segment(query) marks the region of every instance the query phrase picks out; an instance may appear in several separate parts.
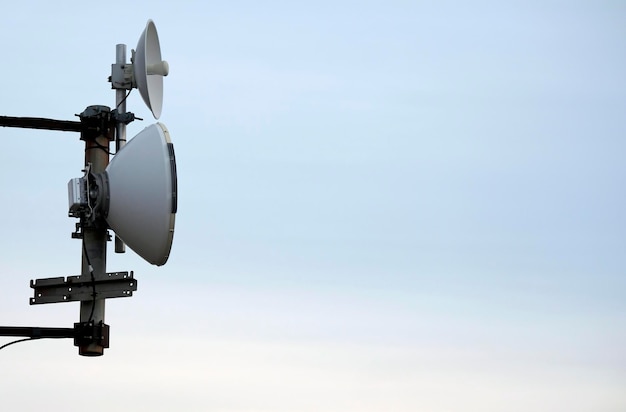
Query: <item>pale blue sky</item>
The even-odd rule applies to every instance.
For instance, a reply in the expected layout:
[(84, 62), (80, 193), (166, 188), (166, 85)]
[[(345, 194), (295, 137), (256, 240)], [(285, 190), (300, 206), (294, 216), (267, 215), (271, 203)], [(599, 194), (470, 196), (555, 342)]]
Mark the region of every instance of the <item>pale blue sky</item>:
[[(111, 347), (101, 359), (80, 358), (70, 341), (25, 342), (0, 351), (0, 393), (3, 404), (16, 411), (61, 410), (71, 402), (90, 402), (95, 410), (150, 411), (513, 411), (614, 412), (626, 410), (625, 206), (626, 4), (617, 1), (465, 2), (217, 2), (55, 3), (13, 2), (0, 17), (0, 44), (4, 53), (0, 115), (70, 119), (90, 104), (114, 105), (115, 95), (106, 81), (118, 42), (133, 48), (149, 17), (157, 24), (163, 55), (170, 65), (161, 120), (170, 130), (176, 149), (179, 177), (179, 210), (171, 258), (163, 268), (152, 267), (133, 254), (109, 255), (109, 270), (134, 270), (140, 287), (133, 298), (108, 301), (106, 321), (111, 325)], [(78, 304), (28, 306), (29, 279), (79, 274), (81, 244), (69, 237), (75, 222), (67, 217), (67, 180), (82, 175), (83, 145), (74, 134), (1, 128), (0, 166), (5, 238), (0, 266), (0, 325), (69, 326), (78, 319)], [(129, 125), (129, 137), (154, 121), (135, 90), (127, 108), (146, 120)]]

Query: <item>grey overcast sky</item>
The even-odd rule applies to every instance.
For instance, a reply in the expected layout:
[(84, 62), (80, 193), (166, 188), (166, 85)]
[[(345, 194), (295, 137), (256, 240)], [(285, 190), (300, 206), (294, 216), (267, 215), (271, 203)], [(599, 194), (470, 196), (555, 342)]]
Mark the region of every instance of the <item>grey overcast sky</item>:
[[(179, 178), (179, 204), (172, 256), (165, 267), (153, 267), (133, 253), (108, 255), (108, 270), (134, 270), (140, 287), (131, 299), (108, 300), (106, 320), (111, 327), (111, 346), (101, 358), (81, 358), (69, 340), (44, 340), (17, 344), (0, 351), (0, 398), (6, 411), (73, 410), (87, 406), (93, 411), (354, 411), (497, 412), (506, 411), (619, 412), (626, 410), (626, 229), (624, 184), (626, 180), (626, 3), (619, 1), (404, 1), (230, 2), (156, 1), (131, 2), (23, 1), (7, 4), (0, 15), (0, 44), (2, 52), (0, 115), (45, 117), (71, 120), (88, 105), (116, 103), (108, 78), (118, 42), (134, 49), (148, 18), (156, 21), (164, 58), (170, 62), (161, 121), (169, 128), (176, 149)], [(0, 264), (0, 325), (69, 327), (78, 320), (78, 303), (28, 306), (30, 279), (79, 274), (81, 243), (70, 238), (75, 221), (67, 217), (67, 180), (82, 175), (83, 145), (76, 134), (0, 128), (0, 186), (3, 192), (1, 222), (4, 234)], [(130, 137), (154, 121), (135, 90), (128, 99), (128, 109), (146, 120), (129, 125)]]

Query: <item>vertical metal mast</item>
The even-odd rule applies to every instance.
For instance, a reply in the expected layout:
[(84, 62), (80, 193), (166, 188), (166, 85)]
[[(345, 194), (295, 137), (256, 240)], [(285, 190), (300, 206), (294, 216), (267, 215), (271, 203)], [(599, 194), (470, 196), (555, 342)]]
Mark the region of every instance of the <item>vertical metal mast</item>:
[[(86, 126), (81, 134), (81, 140), (85, 140), (85, 166), (93, 173), (99, 173), (104, 172), (109, 162), (109, 144), (112, 139), (111, 116), (110, 108), (105, 106), (90, 106), (80, 116), (82, 122)], [(83, 280), (95, 282), (106, 278), (106, 257), (108, 234), (106, 221), (100, 218), (85, 220), (81, 222), (83, 239), (81, 276)], [(87, 324), (99, 325), (104, 324), (105, 312), (105, 299), (98, 298), (95, 286), (93, 300), (80, 302), (80, 323)], [(79, 345), (79, 354), (85, 356), (99, 356), (103, 354), (104, 347), (103, 343), (95, 339), (90, 342)]]
[[(123, 121), (116, 124), (116, 152), (120, 150), (126, 143), (126, 125)], [(126, 89), (116, 89), (116, 106), (117, 112), (121, 115), (126, 113)], [(126, 66), (126, 44), (116, 44), (116, 65)]]
[[(126, 123), (119, 121), (116, 124), (116, 154), (126, 143)], [(125, 89), (116, 89), (116, 109), (121, 119), (125, 113), (126, 115), (126, 99), (127, 93)], [(116, 44), (116, 64), (124, 67), (126, 64), (126, 58), (127, 52), (125, 44)], [(115, 234), (115, 253), (125, 253), (125, 245), (121, 239)]]

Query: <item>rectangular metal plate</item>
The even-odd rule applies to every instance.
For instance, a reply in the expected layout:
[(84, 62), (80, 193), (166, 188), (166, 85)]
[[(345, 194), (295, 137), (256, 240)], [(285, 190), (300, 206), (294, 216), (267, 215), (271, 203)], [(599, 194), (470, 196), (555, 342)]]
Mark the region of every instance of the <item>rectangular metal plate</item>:
[(39, 304), (78, 301), (86, 301), (93, 300), (95, 291), (95, 299), (102, 299), (122, 297), (131, 297), (133, 292), (137, 290), (137, 281), (134, 277), (132, 272), (116, 272), (106, 273), (106, 276), (92, 280), (90, 276), (68, 276), (67, 279), (60, 277), (31, 280), (31, 286), (34, 290), (34, 297), (30, 299), (30, 305)]

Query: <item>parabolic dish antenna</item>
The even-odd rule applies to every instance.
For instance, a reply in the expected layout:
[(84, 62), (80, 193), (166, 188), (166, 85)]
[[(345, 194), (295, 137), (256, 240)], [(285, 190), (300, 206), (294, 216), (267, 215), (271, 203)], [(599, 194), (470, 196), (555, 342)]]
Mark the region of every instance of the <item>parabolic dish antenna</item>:
[(105, 179), (108, 183), (108, 206), (104, 213), (105, 219), (111, 228), (128, 246), (149, 263), (160, 266), (167, 262), (173, 241), (175, 214), (177, 210), (177, 181), (174, 148), (167, 129), (163, 124), (157, 123), (149, 126), (128, 142), (115, 156), (105, 170)]
[(155, 24), (152, 20), (148, 20), (146, 27), (139, 39), (134, 56), (133, 65), (134, 77), (136, 84), (145, 103), (152, 112), (154, 117), (158, 119), (161, 115), (163, 99), (163, 76), (167, 76), (169, 72), (169, 67), (167, 62), (162, 60), (159, 40)]

